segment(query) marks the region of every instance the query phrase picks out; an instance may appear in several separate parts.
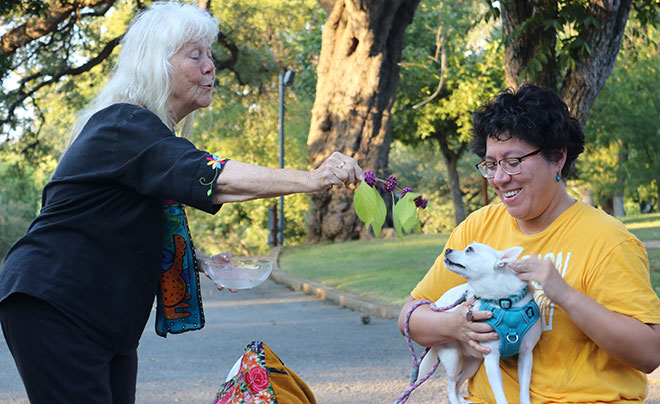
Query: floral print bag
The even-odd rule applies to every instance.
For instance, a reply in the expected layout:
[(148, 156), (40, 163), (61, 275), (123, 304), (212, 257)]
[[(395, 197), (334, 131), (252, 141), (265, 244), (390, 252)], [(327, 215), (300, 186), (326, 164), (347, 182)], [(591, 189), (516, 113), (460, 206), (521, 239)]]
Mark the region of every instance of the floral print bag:
[[(212, 404), (316, 404), (316, 400), (311, 390), (303, 380), (286, 366), (282, 362), (272, 350), (263, 341), (253, 341), (245, 347), (243, 354), (237, 363), (239, 367), (237, 373), (221, 386)], [(236, 371), (233, 368), (231, 373)]]

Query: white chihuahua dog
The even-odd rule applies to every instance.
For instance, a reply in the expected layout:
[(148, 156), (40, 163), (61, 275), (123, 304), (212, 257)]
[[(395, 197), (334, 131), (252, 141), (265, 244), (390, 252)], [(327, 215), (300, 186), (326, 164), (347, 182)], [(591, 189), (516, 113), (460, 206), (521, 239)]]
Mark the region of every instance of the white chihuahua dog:
[(538, 320), (540, 312), (533, 298), (533, 292), (526, 282), (522, 281), (508, 265), (522, 253), (523, 247), (513, 247), (503, 251), (498, 251), (487, 245), (474, 242), (462, 251), (446, 249), (444, 262), (447, 268), (467, 280), (467, 283), (454, 287), (441, 296), (435, 304), (439, 308), (450, 305), (463, 297), (469, 301), (474, 295), (475, 299), (467, 314), (468, 321), (472, 320), (472, 306), (477, 310), (488, 310), (493, 312), (493, 317), (487, 321), (497, 332), (500, 339), (482, 343), (491, 349), (491, 353), (483, 355), (466, 344), (456, 340), (433, 346), (423, 359), (420, 365), (419, 374), (424, 375), (433, 367), (435, 361), (438, 357), (445, 368), (448, 378), (447, 392), (451, 404), (462, 404), (467, 403), (460, 394), (460, 388), (465, 381), (475, 374), (483, 360), (490, 386), (494, 394), (497, 404), (506, 404), (499, 361), (518, 354), (519, 400), (521, 404), (530, 404), (529, 390), (533, 359), (532, 351), (540, 337), (542, 330)]

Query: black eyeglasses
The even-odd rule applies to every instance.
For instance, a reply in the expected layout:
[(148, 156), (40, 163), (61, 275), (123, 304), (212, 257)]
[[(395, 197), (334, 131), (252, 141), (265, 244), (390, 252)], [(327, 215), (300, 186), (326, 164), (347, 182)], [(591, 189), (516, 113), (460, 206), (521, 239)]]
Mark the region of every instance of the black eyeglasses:
[(542, 151), (542, 149), (537, 149), (537, 150), (520, 157), (510, 157), (502, 159), (496, 162), (492, 161), (483, 161), (475, 165), (478, 170), (479, 170), (483, 177), (489, 179), (494, 178), (498, 164), (508, 175), (514, 175), (522, 173), (522, 168), (521, 164), (524, 159), (536, 155)]

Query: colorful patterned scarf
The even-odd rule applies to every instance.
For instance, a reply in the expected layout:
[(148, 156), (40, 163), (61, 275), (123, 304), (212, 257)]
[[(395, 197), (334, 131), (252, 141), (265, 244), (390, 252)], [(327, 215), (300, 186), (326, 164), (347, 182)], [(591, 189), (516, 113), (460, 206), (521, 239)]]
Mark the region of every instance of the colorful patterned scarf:
[(203, 328), (205, 322), (203, 312), (197, 263), (183, 205), (173, 201), (165, 201), (164, 238), (164, 244), (162, 258), (162, 269), (157, 296), (156, 323), (156, 333), (165, 338), (169, 332), (175, 334)]

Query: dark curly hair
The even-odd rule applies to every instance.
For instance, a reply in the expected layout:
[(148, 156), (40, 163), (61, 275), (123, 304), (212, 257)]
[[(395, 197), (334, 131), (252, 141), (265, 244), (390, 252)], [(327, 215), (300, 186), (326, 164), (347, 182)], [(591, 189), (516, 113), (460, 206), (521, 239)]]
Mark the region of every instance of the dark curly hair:
[(578, 120), (571, 116), (567, 106), (555, 92), (530, 84), (525, 84), (516, 91), (510, 88), (504, 90), (481, 106), (478, 110), (473, 113), (473, 137), (471, 145), (471, 150), (482, 159), (486, 153), (486, 142), (488, 138), (493, 138), (501, 141), (515, 138), (542, 149), (542, 155), (549, 161), (557, 161), (560, 157), (564, 146), (567, 151), (566, 161), (562, 170), (562, 177), (567, 178), (571, 172), (575, 160), (584, 149), (584, 136)]

